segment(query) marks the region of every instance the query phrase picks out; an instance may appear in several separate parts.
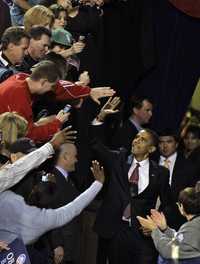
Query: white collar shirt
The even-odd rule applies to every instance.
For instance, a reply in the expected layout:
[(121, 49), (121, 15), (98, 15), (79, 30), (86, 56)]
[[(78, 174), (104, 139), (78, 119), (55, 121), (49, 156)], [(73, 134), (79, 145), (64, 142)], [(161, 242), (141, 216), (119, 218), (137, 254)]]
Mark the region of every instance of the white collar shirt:
[(138, 131), (138, 132), (144, 129), (143, 128), (143, 127), (138, 124), (131, 116), (129, 119), (129, 120), (136, 128)]
[(65, 178), (67, 182), (68, 179), (68, 172), (61, 167), (59, 166), (55, 166), (55, 167)]
[(149, 183), (149, 159), (145, 159), (145, 160), (139, 162), (134, 158), (128, 173), (128, 178), (129, 180), (138, 162), (139, 164), (139, 173), (138, 190), (138, 194), (139, 194), (144, 191), (147, 187)]
[(159, 165), (164, 166), (165, 161), (167, 160), (168, 162), (169, 170), (170, 174), (169, 183), (171, 186), (173, 172), (175, 163), (176, 161), (177, 156), (177, 152), (174, 153), (170, 156), (167, 158), (163, 156), (160, 156), (160, 158)]

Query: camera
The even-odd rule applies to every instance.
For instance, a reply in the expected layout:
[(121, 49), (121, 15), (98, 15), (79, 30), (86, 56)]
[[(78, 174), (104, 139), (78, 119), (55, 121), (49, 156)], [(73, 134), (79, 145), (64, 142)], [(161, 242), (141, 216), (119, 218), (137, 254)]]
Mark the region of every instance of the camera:
[(39, 178), (40, 176), (40, 181), (42, 182), (46, 182), (44, 183), (48, 182), (56, 184), (54, 183), (56, 183), (56, 179), (54, 174), (45, 172), (46, 171), (42, 171), (38, 172), (38, 174)]
[(85, 43), (85, 36), (81, 35), (80, 35), (78, 39), (79, 42), (81, 42)]
[(64, 107), (63, 112), (66, 113), (67, 113), (71, 110), (72, 106), (68, 104)]

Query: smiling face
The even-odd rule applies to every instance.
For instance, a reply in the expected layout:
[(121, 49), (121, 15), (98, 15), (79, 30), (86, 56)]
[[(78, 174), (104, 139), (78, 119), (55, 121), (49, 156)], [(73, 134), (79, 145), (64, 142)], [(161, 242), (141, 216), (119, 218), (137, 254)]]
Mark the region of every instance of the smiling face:
[(148, 131), (144, 130), (142, 130), (137, 134), (132, 143), (132, 153), (139, 162), (139, 160), (143, 160), (147, 158), (148, 158), (149, 154), (153, 152), (155, 150), (155, 146), (153, 144), (152, 140), (152, 136)]

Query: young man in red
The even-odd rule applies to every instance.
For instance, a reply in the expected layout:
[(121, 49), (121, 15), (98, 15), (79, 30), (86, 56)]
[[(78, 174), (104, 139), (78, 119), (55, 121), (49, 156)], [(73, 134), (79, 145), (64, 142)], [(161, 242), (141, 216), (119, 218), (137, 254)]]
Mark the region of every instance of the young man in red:
[(36, 123), (33, 121), (32, 104), (36, 95), (41, 95), (47, 92), (55, 90), (55, 86), (59, 78), (59, 72), (55, 64), (49, 61), (44, 61), (40, 63), (34, 68), (32, 74), (28, 75), (23, 73), (16, 74), (11, 77), (4, 82), (0, 84), (0, 113), (11, 111), (15, 111), (25, 118), (28, 122), (28, 129), (27, 136), (37, 142), (47, 141), (50, 137), (59, 130), (64, 122), (67, 121), (69, 114), (65, 114), (62, 110), (55, 116), (48, 117), (47, 119), (40, 120)]

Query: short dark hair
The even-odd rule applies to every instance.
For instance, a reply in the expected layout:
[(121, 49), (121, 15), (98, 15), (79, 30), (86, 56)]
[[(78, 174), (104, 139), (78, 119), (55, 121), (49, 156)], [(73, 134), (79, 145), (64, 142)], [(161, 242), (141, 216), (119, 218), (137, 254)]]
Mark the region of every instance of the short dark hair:
[(150, 98), (143, 96), (135, 96), (135, 95), (131, 97), (130, 101), (130, 105), (132, 109), (135, 108), (139, 109), (143, 106), (143, 102), (146, 101), (151, 102), (149, 103), (153, 104), (151, 100), (150, 99)]
[(151, 137), (152, 146), (155, 146), (155, 148), (158, 144), (158, 136), (156, 132), (150, 129), (146, 128), (143, 130), (146, 131)]
[(60, 75), (60, 73), (55, 63), (51, 62), (52, 61), (44, 60), (46, 61), (42, 61), (35, 65), (34, 66), (31, 70), (32, 70), (30, 77), (32, 80), (37, 81), (43, 78), (52, 83), (57, 81), (59, 79)]
[(66, 9), (62, 6), (57, 4), (54, 4), (49, 7), (49, 8), (53, 13), (55, 18), (57, 19), (59, 17), (59, 13), (63, 11), (66, 12), (66, 17), (67, 15)]
[(51, 37), (51, 31), (48, 29), (42, 26), (35, 26), (37, 27), (32, 27), (29, 32), (30, 38), (34, 39), (35, 40), (40, 40), (42, 36), (43, 35), (47, 35), (50, 39)]
[(34, 185), (31, 192), (29, 196), (26, 200), (27, 204), (32, 205), (30, 206), (35, 206), (39, 208), (46, 208), (46, 209), (50, 207), (50, 205), (52, 202), (53, 201), (56, 190), (56, 183), (54, 182), (44, 182), (40, 181)]
[(185, 188), (185, 189), (180, 192), (178, 200), (183, 206), (184, 210), (186, 213), (187, 214), (195, 215), (200, 213), (200, 182), (197, 182), (196, 186), (192, 188), (192, 187)]
[(186, 131), (185, 136), (189, 133), (193, 134), (195, 138), (196, 138), (200, 139), (200, 127), (196, 125), (191, 125), (187, 127)]
[(45, 55), (44, 60), (46, 60), (51, 61), (57, 65), (57, 69), (59, 70), (60, 74), (60, 79), (65, 79), (66, 75), (67, 75), (68, 65), (66, 59), (62, 56), (61, 55), (54, 52), (50, 52)]
[(12, 43), (16, 45), (19, 45), (22, 38), (26, 38), (28, 39), (30, 38), (26, 31), (22, 28), (17, 26), (13, 26), (6, 29), (3, 34), (1, 40), (2, 50), (6, 50), (9, 44)]
[(178, 132), (172, 128), (166, 128), (158, 132), (159, 137), (161, 137), (168, 136), (173, 137), (176, 142), (179, 142), (180, 137)]

